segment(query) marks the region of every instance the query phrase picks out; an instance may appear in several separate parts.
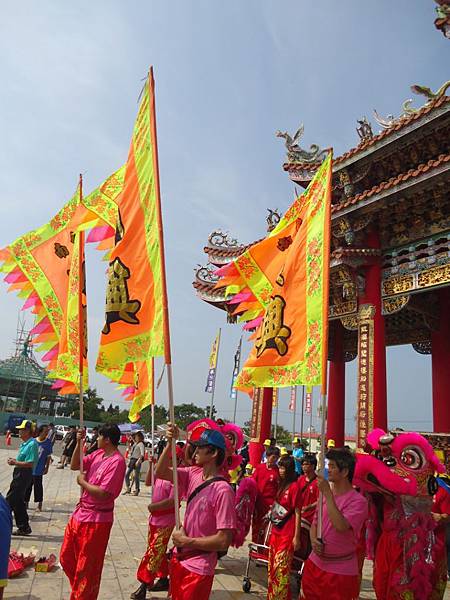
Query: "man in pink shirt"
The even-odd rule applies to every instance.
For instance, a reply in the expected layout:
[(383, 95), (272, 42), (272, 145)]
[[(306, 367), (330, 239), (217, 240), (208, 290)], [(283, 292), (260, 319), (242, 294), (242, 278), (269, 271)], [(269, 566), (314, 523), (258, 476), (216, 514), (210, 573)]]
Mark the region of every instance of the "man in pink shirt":
[[(187, 497), (187, 503), (183, 528), (174, 532), (173, 537), (175, 548), (170, 567), (170, 592), (172, 600), (208, 600), (211, 590), (219, 552), (226, 552), (231, 543), (233, 532), (236, 528), (236, 516), (234, 492), (225, 479), (219, 474), (225, 458), (226, 446), (225, 439), (221, 432), (206, 428), (197, 440), (189, 443), (194, 447), (193, 462), (195, 466), (177, 469), (181, 497)], [(178, 436), (178, 427), (169, 424), (167, 435), (169, 441), (160, 458), (156, 470), (156, 476), (172, 481), (173, 476), (170, 464), (171, 439)]]
[[(66, 528), (60, 555), (60, 561), (63, 569), (69, 579), (72, 591), (70, 600), (97, 600), (104, 558), (113, 521), (114, 501), (121, 492), (126, 467), (124, 458), (117, 448), (120, 438), (120, 429), (115, 425), (105, 425), (99, 429), (98, 440), (98, 450), (83, 458), (83, 470), (77, 476), (77, 482), (82, 489), (81, 497)], [(84, 430), (77, 433), (77, 444), (71, 459), (71, 470), (80, 470), (80, 448), (84, 435)]]
[(322, 475), (318, 475), (318, 487), (322, 495), (323, 516), (321, 537), (319, 540), (317, 528), (318, 523), (317, 510), (312, 524), (310, 534), (313, 551), (306, 562), (303, 571), (301, 597), (307, 600), (321, 600), (326, 597), (335, 600), (356, 600), (359, 596), (359, 584), (357, 551), (358, 541), (361, 529), (368, 517), (368, 501), (352, 487), (352, 482), (356, 461), (352, 453), (344, 449), (330, 449), (326, 455), (328, 462), (328, 481)]

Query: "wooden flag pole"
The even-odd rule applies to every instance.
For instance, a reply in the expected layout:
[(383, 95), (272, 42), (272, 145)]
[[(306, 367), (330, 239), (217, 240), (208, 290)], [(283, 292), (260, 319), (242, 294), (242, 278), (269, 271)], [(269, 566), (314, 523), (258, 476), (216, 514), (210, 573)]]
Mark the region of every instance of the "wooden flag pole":
[[(78, 318), (79, 340), (79, 421), (80, 429), (84, 430), (84, 400), (83, 377), (84, 363), (83, 365), (84, 343), (84, 332), (83, 297), (83, 267), (84, 245), (84, 231), (79, 231), (78, 265), (79, 269), (78, 284)], [(81, 205), (83, 198), (83, 186), (82, 173), (79, 176), (79, 199)], [(83, 454), (84, 438), (80, 446), (80, 472), (83, 472)]]
[(151, 459), (151, 480), (152, 498), (153, 502), (153, 497), (155, 478), (155, 472), (154, 449), (155, 420), (155, 400), (154, 367), (154, 359), (152, 356), (151, 363), (151, 376), (152, 388), (151, 392), (152, 396), (151, 411), (151, 442), (152, 446)]
[[(329, 276), (330, 254), (331, 222), (331, 193), (330, 195), (330, 203), (326, 206), (327, 216), (324, 231), (324, 252), (325, 260), (323, 266), (323, 312), (322, 317), (323, 321), (326, 325), (324, 329), (324, 337), (322, 345), (321, 402), (321, 445), (319, 461), (321, 473), (325, 475), (325, 435), (327, 416), (327, 393), (328, 371), (328, 334), (329, 300)], [(323, 520), (323, 494), (320, 492), (318, 502), (317, 538), (321, 541)], [(332, 170), (332, 161), (333, 149), (330, 147), (331, 161), (330, 169)], [(331, 189), (331, 173), (328, 183)]]
[[(234, 406), (233, 419), (233, 423), (236, 423), (237, 403), (238, 397), (238, 391), (239, 390), (235, 389), (235, 399)], [(242, 336), (241, 336), (238, 349), (239, 355), (239, 367), (238, 367), (240, 370), (240, 359), (242, 348)], [(234, 374), (234, 369), (233, 372), (233, 384), (235, 379)], [(236, 364), (233, 368), (235, 369)]]
[[(156, 210), (160, 244), (161, 277), (163, 314), (164, 357), (167, 368), (168, 395), (169, 411), (169, 418), (171, 423), (175, 425), (172, 365), (170, 335), (168, 301), (165, 262), (164, 241), (161, 201), (157, 139), (154, 85), (153, 67), (151, 67), (149, 74), (148, 81), (150, 96), (150, 106), (149, 104), (152, 138), (154, 151), (153, 158), (156, 198)], [(176, 440), (172, 438), (172, 461), (176, 528), (180, 530), (179, 494), (177, 471)]]

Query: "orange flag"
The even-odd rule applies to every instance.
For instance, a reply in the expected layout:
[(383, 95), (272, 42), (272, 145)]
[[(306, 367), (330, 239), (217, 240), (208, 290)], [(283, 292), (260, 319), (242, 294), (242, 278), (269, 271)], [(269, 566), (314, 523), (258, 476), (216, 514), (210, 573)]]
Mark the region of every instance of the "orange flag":
[(165, 347), (164, 332), (164, 296), (161, 251), (162, 243), (158, 209), (158, 172), (155, 137), (154, 92), (153, 76), (150, 77), (144, 88), (126, 165), (123, 189), (119, 204), (119, 211), (116, 229), (116, 243), (111, 253), (108, 275), (106, 302), (106, 319), (102, 332), (96, 370), (122, 385), (133, 386), (140, 364), (147, 365), (152, 357), (163, 355)]
[[(263, 319), (257, 330), (255, 344), (235, 384), (238, 389), (247, 390), (254, 387), (286, 387), (296, 385), (322, 385), (325, 391), (327, 361), (329, 270), (332, 160), (330, 153), (306, 191), (292, 206), (269, 237), (249, 249), (247, 255), (234, 261), (239, 272), (243, 273), (248, 287), (264, 308)], [(271, 250), (273, 254), (264, 255), (264, 250)]]

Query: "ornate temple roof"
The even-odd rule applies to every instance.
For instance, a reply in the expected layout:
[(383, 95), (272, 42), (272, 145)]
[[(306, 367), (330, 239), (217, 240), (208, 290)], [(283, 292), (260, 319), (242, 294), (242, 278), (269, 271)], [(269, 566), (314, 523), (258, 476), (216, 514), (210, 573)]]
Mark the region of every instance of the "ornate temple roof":
[[(410, 108), (411, 99), (403, 103), (403, 112), (397, 119), (391, 115), (386, 118), (381, 118), (375, 110), (375, 118), (382, 128), (381, 132), (374, 135), (371, 127), (366, 118), (358, 123), (364, 123), (364, 131), (358, 131), (361, 140), (359, 144), (333, 160), (333, 171), (337, 172), (350, 164), (366, 155), (374, 152), (387, 144), (397, 140), (399, 135), (404, 135), (421, 126), (426, 122), (434, 120), (450, 110), (450, 97), (445, 95), (445, 91), (450, 87), (450, 82), (446, 82), (436, 93), (422, 86), (412, 86), (412, 90), (416, 93), (424, 95), (430, 99), (421, 109), (414, 109)], [(305, 154), (296, 143), (298, 138), (293, 137), (290, 151), (288, 147), (288, 160), (283, 165), (283, 169), (291, 175), (297, 182), (307, 184), (320, 164), (321, 160), (301, 160)], [(303, 131), (302, 127), (300, 135)]]
[(402, 173), (394, 177), (371, 188), (344, 200), (338, 204), (333, 205), (332, 209), (332, 213), (337, 213), (348, 207), (361, 203), (363, 201), (394, 188), (415, 178), (419, 178), (423, 175), (432, 176), (444, 171), (450, 170), (450, 154), (442, 154), (435, 160), (430, 160), (426, 163), (418, 165), (415, 169), (409, 169), (406, 173)]

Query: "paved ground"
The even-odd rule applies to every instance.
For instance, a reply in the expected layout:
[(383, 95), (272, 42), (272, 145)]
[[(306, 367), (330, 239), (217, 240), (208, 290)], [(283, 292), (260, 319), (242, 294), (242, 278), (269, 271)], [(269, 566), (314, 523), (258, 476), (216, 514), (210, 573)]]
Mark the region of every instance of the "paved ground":
[[(137, 565), (145, 549), (147, 529), (147, 505), (149, 501), (149, 491), (145, 489), (140, 497), (120, 496), (116, 503), (115, 520), (105, 561), (99, 600), (125, 600), (136, 587), (135, 573)], [(53, 553), (58, 555), (67, 521), (79, 496), (79, 488), (75, 481), (75, 475), (67, 469), (55, 470), (56, 460), (44, 480), (44, 510), (40, 513), (30, 509), (32, 536), (23, 539), (13, 538), (13, 548), (17, 550), (34, 547), (39, 557)], [(250, 595), (242, 592), (242, 576), (245, 570), (247, 551), (245, 547), (238, 550), (231, 549), (227, 557), (221, 560), (217, 569), (211, 600), (248, 600), (252, 598), (266, 598), (266, 578), (265, 567), (251, 567), (252, 588)], [(69, 600), (70, 592), (67, 580), (60, 568), (51, 573), (35, 573), (31, 568), (19, 577), (10, 581), (6, 589), (5, 600)], [(3, 436), (0, 440), (0, 490), (4, 495), (8, 490), (12, 469), (6, 465), (6, 457), (15, 455), (14, 450), (5, 449)], [(365, 565), (361, 599), (375, 599), (371, 586), (371, 563)], [(166, 598), (166, 593), (149, 593), (146, 598)], [(448, 588), (445, 599), (450, 600), (450, 592)], [(13, 440), (13, 446), (17, 447), (17, 440)]]

